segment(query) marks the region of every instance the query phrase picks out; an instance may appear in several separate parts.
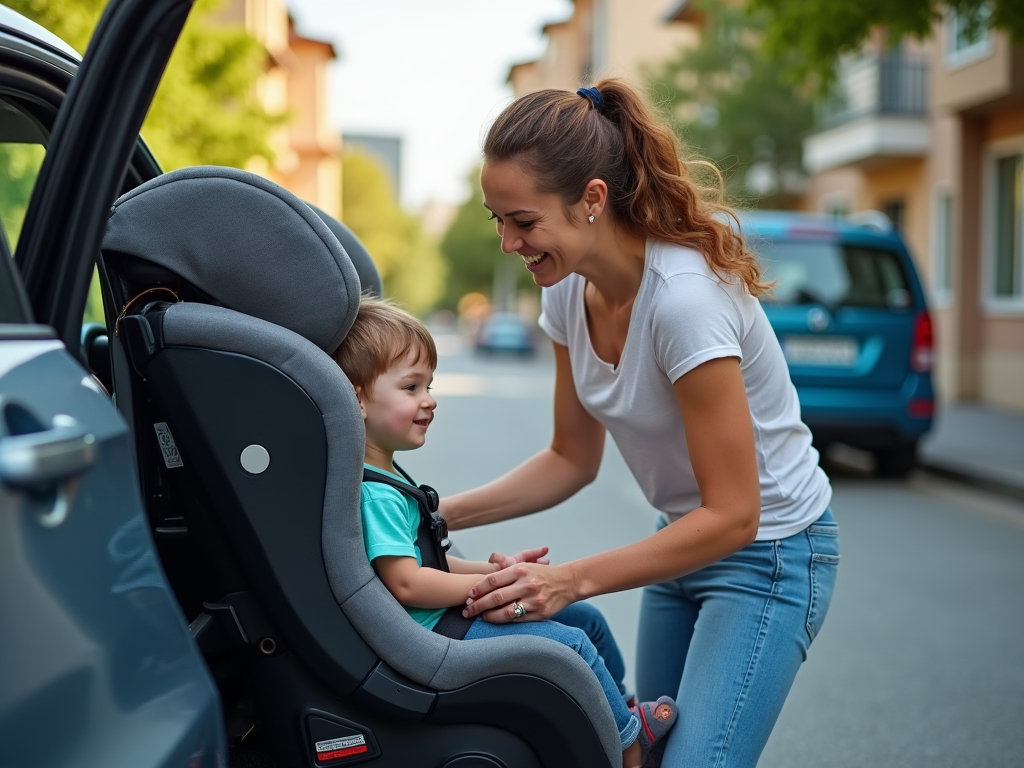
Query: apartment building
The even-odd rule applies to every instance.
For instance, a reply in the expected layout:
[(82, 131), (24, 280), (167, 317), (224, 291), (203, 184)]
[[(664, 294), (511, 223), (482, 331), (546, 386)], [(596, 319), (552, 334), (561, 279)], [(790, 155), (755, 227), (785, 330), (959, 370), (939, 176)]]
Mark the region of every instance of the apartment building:
[(836, 96), (822, 105), (819, 129), (804, 140), (804, 164), (811, 177), (805, 208), (839, 215), (863, 209), (881, 209), (901, 229), (917, 260), (925, 283), (929, 286), (937, 332), (937, 368), (940, 396), (947, 400), (975, 400), (1024, 411), (1024, 89), (1024, 48), (1012, 45), (1006, 35), (969, 24), (952, 14), (936, 25), (930, 40), (887, 48), (877, 42), (841, 65)]
[(258, 95), (265, 108), (272, 113), (287, 113), (290, 120), (275, 131), (270, 140), (275, 159), (270, 163), (261, 158), (253, 158), (247, 169), (271, 179), (303, 199), (340, 218), (341, 213), (341, 139), (330, 124), (327, 68), (337, 55), (330, 43), (297, 34), (284, 0), (227, 0), (216, 15), (225, 22), (242, 25), (268, 51), (267, 68), (257, 85)]
[(507, 76), (516, 96), (547, 88), (574, 89), (605, 76), (621, 77), (642, 86), (644, 69), (674, 56), (680, 47), (695, 44), (699, 39), (698, 28), (689, 24), (667, 24), (668, 18), (678, 10), (680, 0), (576, 0), (571, 16), (564, 21), (547, 25), (542, 29), (546, 40), (546, 50), (539, 59), (514, 65)]

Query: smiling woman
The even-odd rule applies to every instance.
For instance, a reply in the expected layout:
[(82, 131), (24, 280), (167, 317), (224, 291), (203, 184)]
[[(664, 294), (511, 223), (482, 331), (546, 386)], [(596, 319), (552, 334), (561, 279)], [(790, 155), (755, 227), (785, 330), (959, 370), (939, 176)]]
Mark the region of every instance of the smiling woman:
[(471, 591), (465, 614), (497, 623), (546, 619), (576, 600), (644, 585), (637, 663), (638, 696), (647, 699), (670, 694), (680, 702), (680, 722), (668, 737), (662, 765), (690, 768), (723, 764), (754, 768), (830, 600), (838, 558), (837, 529), (828, 507), (832, 491), (810, 440), (781, 348), (757, 297), (771, 288), (716, 190), (704, 190), (694, 181), (671, 132), (627, 85), (611, 78), (579, 92), (541, 91), (514, 101), (494, 122), (485, 140), (481, 184), (505, 254), (517, 253), (543, 292), (540, 325), (553, 341), (556, 365), (554, 434), (549, 447), (488, 485), (442, 500), (441, 510), (453, 529), (499, 521), (553, 507), (593, 480), (599, 470), (606, 431), (610, 432), (647, 499), (659, 512), (655, 534), (634, 544), (561, 565), (519, 564), (484, 579)]

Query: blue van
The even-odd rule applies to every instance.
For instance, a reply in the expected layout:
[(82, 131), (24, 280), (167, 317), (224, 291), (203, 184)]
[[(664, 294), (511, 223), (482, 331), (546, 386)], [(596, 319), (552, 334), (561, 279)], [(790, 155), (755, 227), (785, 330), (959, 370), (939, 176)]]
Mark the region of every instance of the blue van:
[(858, 223), (789, 212), (754, 212), (741, 216), (741, 225), (749, 246), (762, 259), (768, 278), (777, 284), (762, 305), (782, 345), (800, 401), (803, 418), (813, 432), (816, 445), (823, 451), (834, 441), (875, 453), (879, 475), (903, 477), (914, 467), (919, 439), (932, 427), (935, 399), (932, 377), (933, 353), (933, 328), (922, 286), (906, 245), (881, 214)]

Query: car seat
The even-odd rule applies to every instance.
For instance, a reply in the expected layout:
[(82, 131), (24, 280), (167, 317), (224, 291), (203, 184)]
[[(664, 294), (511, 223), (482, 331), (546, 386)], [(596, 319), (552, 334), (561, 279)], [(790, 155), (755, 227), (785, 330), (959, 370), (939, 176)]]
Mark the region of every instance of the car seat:
[(119, 317), (110, 347), (115, 397), (134, 433), (134, 451), (153, 535), (168, 577), (221, 690), (228, 730), (237, 745), (255, 727), (275, 751), (278, 766), (336, 766), (368, 762), (381, 766), (469, 768), (590, 768), (620, 765), (621, 751), (612, 712), (593, 673), (576, 653), (553, 641), (528, 636), (459, 642), (428, 631), (413, 621), (378, 580), (365, 555), (358, 512), (364, 429), (352, 387), (331, 357), (352, 324), (360, 292), (357, 271), (326, 220), (289, 192), (262, 178), (236, 169), (197, 166), (159, 176), (121, 197), (112, 207), (100, 260), (108, 316)]

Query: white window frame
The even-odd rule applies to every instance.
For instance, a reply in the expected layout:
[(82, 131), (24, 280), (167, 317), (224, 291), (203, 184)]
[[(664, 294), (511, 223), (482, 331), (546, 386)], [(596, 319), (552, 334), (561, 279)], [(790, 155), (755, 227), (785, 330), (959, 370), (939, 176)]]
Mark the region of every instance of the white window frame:
[(995, 295), (996, 255), (996, 240), (997, 210), (996, 205), (998, 180), (996, 170), (997, 160), (1017, 155), (1024, 161), (1024, 135), (991, 143), (984, 154), (981, 222), (982, 226), (981, 303), (986, 315), (1017, 317), (1024, 316), (1024, 209), (1021, 213), (1021, 234), (1018, 241), (1016, 257), (1017, 261), (1015, 294), (1008, 297)]
[[(940, 309), (949, 308), (955, 301), (956, 269), (958, 263), (957, 236), (958, 232), (957, 219), (957, 201), (953, 186), (948, 180), (933, 185), (931, 192), (930, 260), (929, 269), (931, 278), (932, 294), (936, 308)], [(941, 217), (943, 200), (949, 200), (949, 222), (944, 224)], [(943, 284), (943, 277), (948, 275), (948, 285)]]
[[(946, 14), (944, 23), (945, 41), (945, 51), (944, 60), (947, 70), (955, 70), (990, 56), (993, 52), (992, 34), (990, 28), (986, 28), (982, 37), (978, 42), (958, 50), (953, 49), (957, 39), (957, 26), (959, 15), (951, 11)], [(991, 9), (983, 9), (983, 14), (990, 17)]]

